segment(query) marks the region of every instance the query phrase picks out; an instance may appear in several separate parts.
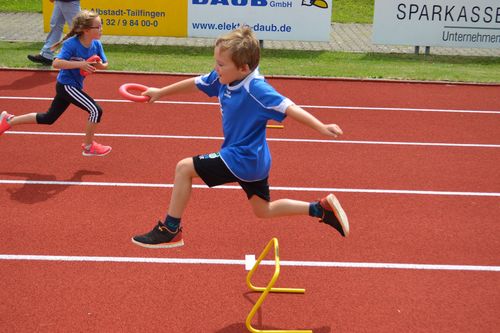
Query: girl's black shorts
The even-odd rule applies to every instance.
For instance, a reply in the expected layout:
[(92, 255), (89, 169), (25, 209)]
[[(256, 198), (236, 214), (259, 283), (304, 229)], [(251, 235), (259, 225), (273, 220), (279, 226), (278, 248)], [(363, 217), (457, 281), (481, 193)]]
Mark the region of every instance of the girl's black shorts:
[(249, 200), (254, 194), (266, 201), (270, 202), (270, 191), (267, 177), (262, 180), (251, 182), (246, 182), (239, 179), (232, 173), (223, 161), (219, 153), (212, 153), (210, 154), (200, 155), (193, 157), (193, 161), (195, 170), (202, 180), (210, 187), (212, 187), (228, 183), (237, 182), (245, 192)]

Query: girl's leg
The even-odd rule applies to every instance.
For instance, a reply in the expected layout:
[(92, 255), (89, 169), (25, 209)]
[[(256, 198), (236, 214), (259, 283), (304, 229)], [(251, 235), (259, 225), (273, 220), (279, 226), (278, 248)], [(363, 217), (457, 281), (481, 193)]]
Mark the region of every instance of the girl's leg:
[(299, 215), (308, 215), (310, 203), (307, 202), (289, 199), (281, 199), (270, 202), (263, 199), (256, 195), (253, 195), (249, 200), (254, 213), (257, 217), (262, 218), (267, 218), (284, 216)]
[(24, 124), (39, 124), (50, 125), (54, 123), (62, 114), (66, 110), (70, 103), (66, 100), (56, 85), (56, 89), (57, 93), (52, 102), (47, 112), (43, 113), (30, 113), (18, 116), (14, 116), (7, 121), (11, 127)]
[(10, 126), (14, 126), (24, 124), (36, 124), (37, 122), (36, 117), (36, 113), (30, 113), (28, 114), (17, 116), (12, 117), (8, 122), (10, 125)]
[(190, 198), (192, 185), (192, 179), (198, 176), (195, 170), (193, 160), (191, 157), (181, 160), (176, 166), (174, 183), (173, 192), (171, 197), (170, 204), (168, 210), (168, 215), (177, 218), (181, 218)]
[(93, 123), (89, 121), (86, 126), (85, 133), (85, 138), (84, 142), (85, 146), (89, 146), (92, 145), (95, 132), (97, 125), (97, 123)]
[(89, 120), (87, 123), (85, 131), (85, 137), (84, 142), (82, 145), (82, 155), (87, 156), (104, 156), (108, 154), (113, 149), (109, 146), (107, 146), (94, 142), (94, 136), (98, 123), (92, 122)]
[(57, 84), (58, 94), (64, 95), (67, 101), (88, 112), (89, 116), (86, 126), (84, 143), (82, 145), (82, 154), (85, 156), (103, 156), (108, 154), (112, 149), (111, 147), (99, 144), (94, 142), (94, 136), (97, 126), (101, 119), (103, 111), (99, 104), (94, 101), (92, 97), (91, 97), (82, 90), (72, 86), (68, 85)]

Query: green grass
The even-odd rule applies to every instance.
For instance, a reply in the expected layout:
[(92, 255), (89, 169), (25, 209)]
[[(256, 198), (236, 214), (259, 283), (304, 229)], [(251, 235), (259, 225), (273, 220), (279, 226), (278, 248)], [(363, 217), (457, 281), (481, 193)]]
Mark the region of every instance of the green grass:
[(340, 23), (373, 23), (374, 4), (374, 0), (334, 0), (333, 2), (332, 21)]
[[(494, 83), (500, 83), (500, 57), (476, 57), (400, 54), (350, 53), (319, 51), (303, 51), (264, 49), (260, 67), (263, 75), (288, 75), (332, 77), (398, 79), (413, 80), (429, 80)], [(142, 71), (147, 72), (207, 73), (213, 66), (213, 49), (206, 47), (120, 45), (107, 44), (104, 48), (112, 70)], [(26, 59), (26, 54), (37, 53), (43, 43), (9, 42), (0, 42), (0, 67), (19, 68), (41, 68)]]
[(42, 12), (42, 0), (0, 0), (0, 11), (5, 12)]

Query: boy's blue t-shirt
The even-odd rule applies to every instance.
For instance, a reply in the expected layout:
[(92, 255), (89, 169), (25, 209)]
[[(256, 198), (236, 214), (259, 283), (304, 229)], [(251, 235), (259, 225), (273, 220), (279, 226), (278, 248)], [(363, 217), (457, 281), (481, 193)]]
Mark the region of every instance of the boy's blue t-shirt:
[(219, 83), (219, 76), (215, 71), (195, 79), (197, 87), (209, 96), (218, 96), (221, 109), (224, 139), (220, 152), (220, 156), (226, 165), (237, 178), (244, 181), (258, 181), (268, 177), (271, 165), (271, 157), (266, 139), (266, 125), (268, 120), (283, 121), (286, 116), (285, 111), (293, 102), (280, 94), (269, 84), (265, 80), (256, 69), (242, 81), (232, 86)]
[[(85, 60), (94, 55), (98, 55), (105, 64), (107, 60), (100, 40), (93, 40), (89, 48), (82, 45), (77, 36), (74, 36), (67, 39), (63, 44), (60, 53), (55, 57), (57, 58), (70, 61), (72, 60), (79, 61)], [(62, 84), (70, 85), (83, 90), (83, 83), (84, 77), (80, 73), (80, 69), (61, 69), (56, 80)]]

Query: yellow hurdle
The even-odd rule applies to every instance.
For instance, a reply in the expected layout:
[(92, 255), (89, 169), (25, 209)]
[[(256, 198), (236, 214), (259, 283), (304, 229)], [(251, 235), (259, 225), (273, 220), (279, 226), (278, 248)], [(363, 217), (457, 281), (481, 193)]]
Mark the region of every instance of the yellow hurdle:
[(275, 125), (269, 124), (265, 126), (268, 128), (277, 129), (284, 129), (284, 125)]
[[(262, 252), (252, 268), (247, 275), (246, 282), (251, 291), (262, 292), (262, 293), (258, 300), (248, 315), (246, 321), (246, 326), (249, 331), (253, 333), (259, 333), (263, 332), (268, 333), (313, 333), (313, 330), (257, 330), (251, 326), (251, 321), (258, 310), (269, 293), (270, 292), (293, 293), (304, 293), (306, 289), (292, 288), (273, 288), (277, 280), (280, 273), (279, 247), (277, 238), (273, 238), (267, 245)], [(274, 243), (275, 263), (275, 271), (273, 277), (266, 287), (256, 287), (250, 282), (253, 275), (260, 263), (266, 256), (270, 250)]]

